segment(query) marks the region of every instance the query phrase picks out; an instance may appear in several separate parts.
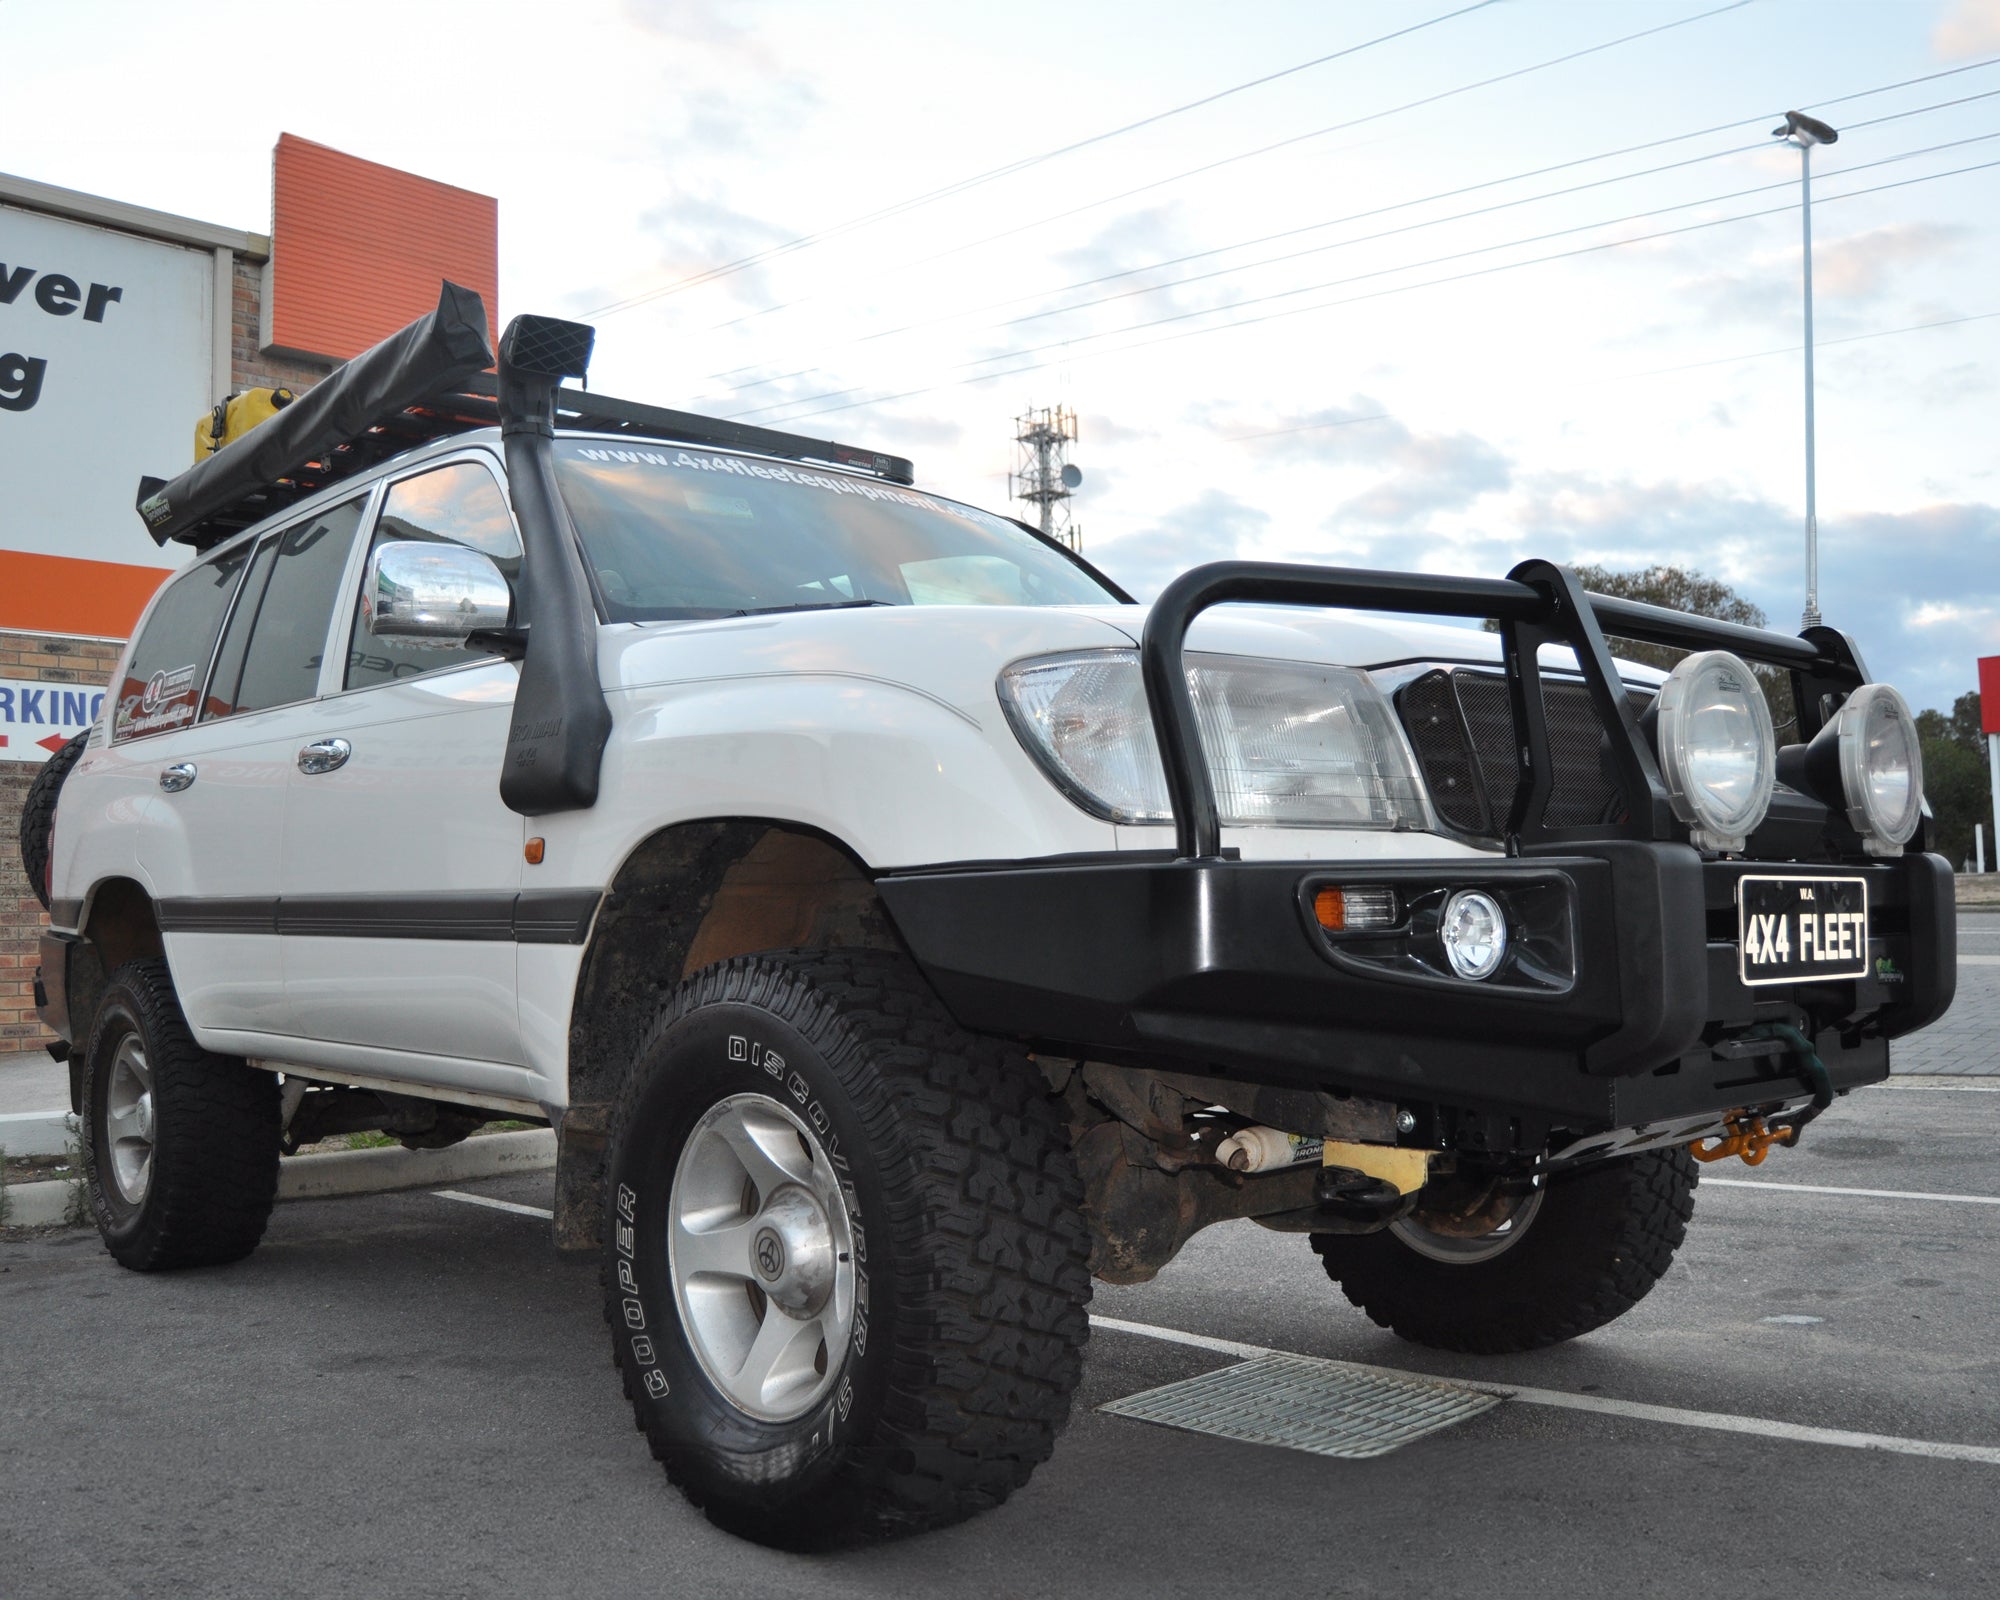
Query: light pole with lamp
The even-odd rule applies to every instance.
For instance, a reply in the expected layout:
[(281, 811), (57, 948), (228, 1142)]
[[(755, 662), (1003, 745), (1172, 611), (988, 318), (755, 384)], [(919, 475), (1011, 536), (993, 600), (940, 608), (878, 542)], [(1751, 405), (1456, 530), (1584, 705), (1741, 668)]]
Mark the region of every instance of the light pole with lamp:
[(1784, 124), (1772, 131), (1801, 150), (1805, 384), (1806, 542), (1806, 596), (1802, 628), (1819, 626), (1815, 461), (1814, 389), (1814, 342), (1812, 296), (1812, 243), (1810, 213), (1810, 151), (1816, 145), (1835, 143), (1839, 133), (1829, 125), (1795, 110), (1786, 112)]

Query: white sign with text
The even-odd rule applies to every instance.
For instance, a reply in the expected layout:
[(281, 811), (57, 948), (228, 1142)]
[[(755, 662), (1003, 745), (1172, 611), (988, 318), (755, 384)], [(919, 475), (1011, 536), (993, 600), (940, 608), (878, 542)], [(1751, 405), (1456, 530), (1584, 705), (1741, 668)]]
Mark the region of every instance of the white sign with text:
[(194, 426), (211, 401), (214, 254), (0, 205), (0, 485), (0, 548), (130, 565), (175, 566), (186, 556), (180, 546), (161, 552), (148, 536), (134, 508), (141, 475), (172, 477), (191, 463)]
[(41, 762), (47, 759), (78, 733), (94, 724), (101, 711), (106, 692), (102, 683), (52, 683), (26, 678), (0, 676), (0, 761)]

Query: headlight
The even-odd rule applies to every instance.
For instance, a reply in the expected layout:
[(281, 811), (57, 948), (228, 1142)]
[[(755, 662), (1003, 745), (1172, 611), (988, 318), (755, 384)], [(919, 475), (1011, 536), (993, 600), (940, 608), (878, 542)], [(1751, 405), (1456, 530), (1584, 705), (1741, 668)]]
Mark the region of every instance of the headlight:
[[(1186, 659), (1190, 686), (1221, 819), (1225, 824), (1368, 828), (1424, 828), (1428, 819), (1421, 788), (1388, 705), (1364, 675), (1351, 669), (1195, 653)], [(1001, 673), (1000, 699), (1019, 737), (1065, 795), (1094, 815), (1119, 823), (1163, 824), (1173, 819), (1135, 650), (1095, 650), (1020, 662)]]
[(1872, 852), (1895, 854), (1915, 834), (1923, 803), (1920, 743), (1915, 723), (1903, 697), (1890, 684), (1870, 683), (1856, 689), (1811, 744), (1806, 763), (1815, 791), (1832, 804), (1836, 793), (1844, 803), (1849, 820)]
[(1696, 847), (1721, 851), (1739, 851), (1766, 816), (1774, 787), (1776, 755), (1774, 731), (1762, 690), (1750, 668), (1731, 652), (1707, 651), (1690, 656), (1675, 666), (1656, 700), (1660, 760), (1676, 814), (1690, 827)]

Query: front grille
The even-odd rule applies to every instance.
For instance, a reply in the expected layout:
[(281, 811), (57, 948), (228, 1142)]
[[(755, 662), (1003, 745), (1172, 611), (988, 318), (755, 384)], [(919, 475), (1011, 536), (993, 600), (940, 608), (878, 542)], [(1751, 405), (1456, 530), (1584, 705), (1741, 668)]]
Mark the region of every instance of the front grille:
[[(1395, 700), (1440, 820), (1459, 833), (1498, 839), (1505, 829), (1519, 783), (1514, 725), (1508, 688), (1502, 675), (1468, 670), (1432, 670), (1404, 685)], [(1610, 773), (1606, 736), (1585, 684), (1544, 679), (1543, 696), (1553, 770), (1553, 785), (1542, 823), (1555, 830), (1618, 820), (1625, 810), (1623, 797)]]

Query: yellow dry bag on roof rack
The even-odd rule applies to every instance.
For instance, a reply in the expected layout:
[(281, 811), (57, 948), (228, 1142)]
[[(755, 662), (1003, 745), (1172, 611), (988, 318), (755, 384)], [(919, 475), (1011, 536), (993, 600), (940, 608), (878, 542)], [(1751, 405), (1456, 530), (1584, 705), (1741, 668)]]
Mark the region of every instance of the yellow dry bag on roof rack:
[(294, 396), (290, 390), (282, 387), (254, 389), (230, 396), (199, 421), (196, 426), (194, 460), (198, 462), (215, 453), (292, 403)]

